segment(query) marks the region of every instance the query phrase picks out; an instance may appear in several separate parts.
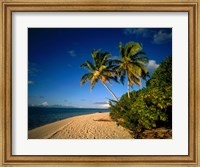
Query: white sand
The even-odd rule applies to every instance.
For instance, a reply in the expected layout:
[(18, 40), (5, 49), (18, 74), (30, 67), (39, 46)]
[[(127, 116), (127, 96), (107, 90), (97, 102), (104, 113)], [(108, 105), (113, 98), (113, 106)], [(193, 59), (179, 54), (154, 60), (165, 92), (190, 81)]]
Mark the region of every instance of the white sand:
[(33, 129), (28, 132), (28, 138), (31, 139), (129, 139), (134, 137), (129, 133), (129, 131), (128, 130), (120, 126), (116, 126), (116, 122), (112, 121), (109, 115), (109, 113), (95, 113), (93, 114), (83, 115), (65, 119), (54, 123), (48, 124), (38, 128)]

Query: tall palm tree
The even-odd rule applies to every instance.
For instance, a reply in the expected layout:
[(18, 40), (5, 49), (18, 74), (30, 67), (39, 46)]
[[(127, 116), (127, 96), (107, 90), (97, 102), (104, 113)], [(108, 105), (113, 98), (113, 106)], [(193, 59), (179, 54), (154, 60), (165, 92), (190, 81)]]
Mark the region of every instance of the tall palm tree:
[(111, 59), (107, 59), (110, 57), (110, 53), (107, 52), (103, 53), (99, 51), (101, 50), (94, 51), (93, 49), (92, 53), (93, 63), (92, 63), (89, 61), (88, 60), (79, 67), (81, 67), (85, 68), (90, 71), (89, 72), (89, 73), (84, 74), (81, 79), (81, 84), (82, 86), (85, 82), (90, 81), (90, 89), (92, 90), (95, 84), (99, 81), (104, 85), (104, 86), (111, 94), (115, 99), (117, 102), (118, 100), (118, 98), (116, 96), (106, 84), (106, 82), (111, 83), (110, 81), (112, 80), (116, 82), (118, 82), (117, 80), (116, 71), (112, 69), (116, 66), (113, 64)]
[(115, 60), (113, 61), (119, 65), (116, 67), (118, 72), (120, 76), (120, 81), (124, 84), (125, 77), (127, 76), (128, 80), (128, 85), (127, 89), (128, 94), (128, 98), (130, 98), (130, 87), (131, 87), (136, 84), (141, 86), (141, 79), (146, 79), (147, 75), (148, 77), (148, 72), (145, 65), (148, 61), (148, 59), (149, 58), (145, 57), (145, 53), (141, 51), (142, 49), (142, 45), (136, 42), (130, 42), (125, 45), (125, 47), (121, 42), (119, 45), (121, 59), (119, 60)]

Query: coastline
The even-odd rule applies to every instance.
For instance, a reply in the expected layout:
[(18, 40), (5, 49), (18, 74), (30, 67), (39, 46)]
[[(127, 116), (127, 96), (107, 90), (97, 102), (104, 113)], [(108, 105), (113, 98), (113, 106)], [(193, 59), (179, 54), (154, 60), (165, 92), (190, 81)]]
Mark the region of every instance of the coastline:
[(76, 116), (84, 115), (99, 112), (109, 112), (109, 110), (107, 109), (101, 108), (66, 108), (60, 107), (62, 108), (54, 107), (30, 107), (29, 105), (28, 110), (28, 130), (31, 130), (48, 124), (62, 120)]
[(28, 131), (28, 139), (133, 139), (133, 137), (129, 132), (128, 130), (120, 126), (116, 125), (116, 122), (112, 121), (109, 115), (109, 112), (97, 112), (99, 113), (88, 114), (84, 115), (76, 116), (45, 125)]

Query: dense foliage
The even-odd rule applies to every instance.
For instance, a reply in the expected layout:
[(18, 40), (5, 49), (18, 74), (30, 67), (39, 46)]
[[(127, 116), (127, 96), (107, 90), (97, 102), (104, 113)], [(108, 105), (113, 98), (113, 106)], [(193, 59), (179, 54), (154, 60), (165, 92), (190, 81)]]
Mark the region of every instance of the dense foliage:
[(151, 78), (147, 82), (147, 87), (151, 86), (156, 87), (161, 87), (165, 86), (172, 85), (172, 56), (170, 56), (166, 58), (165, 61), (164, 60), (153, 74)]
[(154, 73), (147, 83), (147, 87), (138, 91), (132, 91), (130, 95), (130, 100), (125, 93), (122, 97), (119, 102), (110, 101), (111, 108), (110, 106), (110, 114), (112, 118), (119, 124), (131, 130), (136, 132), (140, 132), (146, 129), (150, 129), (158, 127), (164, 127), (171, 128), (172, 124), (172, 56), (168, 56), (160, 65)]

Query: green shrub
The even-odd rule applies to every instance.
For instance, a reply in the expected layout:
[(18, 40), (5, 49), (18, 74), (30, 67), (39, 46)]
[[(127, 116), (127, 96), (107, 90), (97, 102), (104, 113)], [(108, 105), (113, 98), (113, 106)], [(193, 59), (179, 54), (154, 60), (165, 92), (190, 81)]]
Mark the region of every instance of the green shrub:
[[(172, 105), (172, 101), (171, 86), (169, 86), (164, 88), (158, 89), (160, 88), (154, 88), (150, 89), (146, 88), (139, 91), (136, 96), (134, 102), (130, 102), (132, 101), (126, 97), (128, 96), (124, 96), (122, 102), (120, 98), (120, 100), (119, 104), (114, 104), (116, 105), (111, 104), (110, 110), (110, 114), (112, 118), (120, 124), (126, 127), (131, 130), (136, 131), (140, 131), (146, 129), (151, 129), (161, 125), (166, 124), (166, 126), (171, 126), (170, 114)], [(122, 105), (123, 109), (120, 109)]]
[(165, 86), (172, 85), (172, 56), (168, 56), (159, 66), (154, 72), (151, 77), (147, 82), (147, 84), (146, 82), (147, 87), (161, 87)]
[[(148, 83), (149, 84), (146, 88), (136, 91), (131, 92), (131, 99), (128, 98), (127, 94), (123, 95), (118, 103), (114, 101), (110, 101), (110, 112), (111, 118), (115, 120), (118, 124), (123, 126), (133, 131), (138, 132), (142, 131), (146, 129), (150, 129), (163, 126), (166, 127), (171, 128), (172, 124), (172, 86), (170, 81), (166, 82), (160, 81), (160, 79), (164, 79), (168, 80), (169, 79), (164, 77), (173, 73), (169, 72), (162, 78), (162, 72), (167, 72), (162, 68), (171, 68), (169, 64), (170, 57), (169, 56), (166, 60), (167, 63), (163, 62), (160, 66), (154, 73), (152, 76), (154, 80), (150, 79)], [(154, 84), (155, 79), (158, 83)]]

